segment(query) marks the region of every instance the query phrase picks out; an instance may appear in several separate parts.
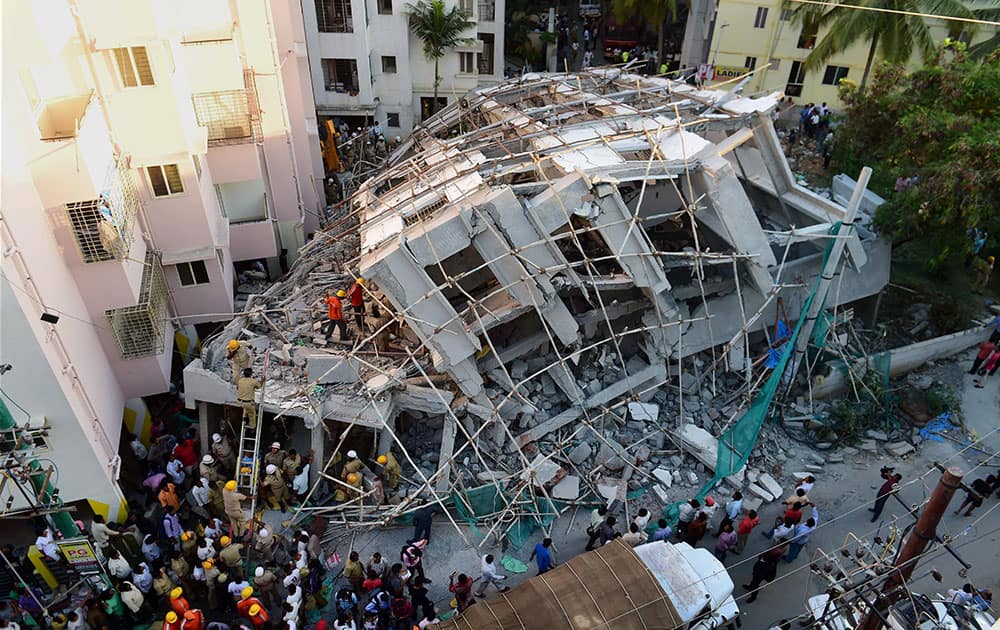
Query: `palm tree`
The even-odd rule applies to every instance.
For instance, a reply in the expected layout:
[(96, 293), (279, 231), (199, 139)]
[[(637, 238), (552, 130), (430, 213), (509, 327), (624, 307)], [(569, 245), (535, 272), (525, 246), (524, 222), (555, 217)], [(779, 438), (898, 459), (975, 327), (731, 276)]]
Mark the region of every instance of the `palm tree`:
[(624, 23), (638, 13), (648, 22), (656, 25), (658, 39), (657, 54), (662, 56), (664, 41), (664, 24), (669, 16), (672, 20), (678, 15), (677, 0), (613, 0), (612, 11), (618, 23)]
[(411, 31), (422, 41), (424, 54), (428, 61), (434, 61), (434, 82), (431, 115), (437, 112), (438, 98), (438, 89), (441, 79), (439, 72), (439, 62), (448, 50), (462, 44), (473, 42), (472, 38), (461, 37), (463, 32), (476, 26), (466, 13), (455, 7), (446, 12), (444, 0), (422, 0), (416, 4), (407, 4), (407, 10), (410, 14), (409, 23)]
[[(836, 7), (819, 11), (811, 5), (786, 1), (786, 8), (791, 9), (797, 23), (829, 29), (805, 60), (804, 69), (808, 72), (819, 70), (833, 56), (846, 50), (854, 44), (869, 42), (869, 51), (859, 90), (863, 91), (868, 80), (876, 54), (885, 61), (894, 64), (905, 64), (916, 50), (929, 63), (937, 54), (937, 44), (932, 37), (926, 18), (915, 15), (905, 15), (897, 12), (919, 13), (967, 18), (973, 17), (973, 12), (959, 0), (846, 0)], [(856, 8), (860, 7), (884, 10), (868, 10)]]

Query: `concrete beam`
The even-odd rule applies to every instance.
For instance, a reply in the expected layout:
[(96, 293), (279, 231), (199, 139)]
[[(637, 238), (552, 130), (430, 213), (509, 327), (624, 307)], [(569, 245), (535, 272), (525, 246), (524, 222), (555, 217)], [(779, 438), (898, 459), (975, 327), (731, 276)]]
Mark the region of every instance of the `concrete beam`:
[(451, 465), (450, 461), (454, 452), (455, 440), (457, 429), (457, 425), (453, 417), (447, 415), (444, 420), (442, 439), (439, 454), (439, 468), (438, 475), (435, 482), (435, 490), (441, 493), (445, 493), (449, 491), (451, 485), (450, 478)]

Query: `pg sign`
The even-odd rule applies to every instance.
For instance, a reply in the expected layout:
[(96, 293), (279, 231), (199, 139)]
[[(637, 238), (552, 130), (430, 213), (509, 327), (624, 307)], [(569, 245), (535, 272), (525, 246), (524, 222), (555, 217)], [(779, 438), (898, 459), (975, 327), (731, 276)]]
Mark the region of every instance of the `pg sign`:
[(97, 555), (90, 543), (87, 539), (68, 539), (70, 540), (57, 541), (58, 546), (69, 564), (82, 574), (100, 572), (101, 568)]

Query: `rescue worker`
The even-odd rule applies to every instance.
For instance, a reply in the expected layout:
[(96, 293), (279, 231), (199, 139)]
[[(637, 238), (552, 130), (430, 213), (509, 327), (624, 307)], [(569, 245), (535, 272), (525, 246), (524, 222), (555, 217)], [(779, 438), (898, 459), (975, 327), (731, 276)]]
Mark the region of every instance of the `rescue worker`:
[(251, 622), (256, 630), (264, 627), (270, 620), (269, 614), (267, 612), (260, 604), (254, 604), (249, 608), (247, 617)]
[(216, 460), (211, 454), (205, 454), (202, 458), (199, 467), (199, 473), (202, 479), (207, 480), (211, 484), (223, 478), (223, 476), (219, 471)]
[(247, 428), (255, 431), (257, 422), (255, 392), (263, 385), (263, 376), (258, 380), (253, 378), (253, 372), (251, 368), (247, 368), (242, 371), (242, 377), (237, 381), (236, 390), (237, 399), (243, 409), (243, 418), (247, 423)]
[(221, 536), (220, 543), (222, 549), (219, 553), (219, 559), (225, 567), (229, 575), (233, 576), (237, 579), (240, 579), (242, 572), (242, 560), (241, 555), (244, 545), (239, 543), (233, 543), (229, 536)]
[(225, 485), (223, 491), (223, 498), (226, 514), (229, 518), (231, 527), (234, 535), (240, 536), (243, 530), (244, 523), (247, 519), (240, 501), (247, 500), (247, 496), (237, 491), (237, 484), (235, 480), (230, 480)]
[(340, 331), (340, 342), (349, 339), (346, 325), (343, 320), (343, 310), (341, 298), (346, 297), (346, 292), (342, 290), (338, 290), (335, 295), (328, 295), (324, 302), (328, 308), (328, 321), (322, 332), (327, 339), (331, 339), (335, 328)]
[(287, 507), (289, 496), (289, 491), (286, 482), (282, 477), (279, 468), (273, 464), (268, 464), (265, 469), (266, 474), (260, 485), (269, 492), (269, 496), (273, 510), (279, 507), (283, 513), (287, 511)]
[(265, 465), (273, 464), (280, 469), (283, 465), (284, 461), (287, 456), (287, 452), (281, 448), (280, 442), (273, 442), (270, 447), (270, 451), (264, 455), (263, 460)]
[(378, 456), (377, 461), (383, 468), (383, 477), (386, 481), (387, 485), (392, 489), (397, 489), (401, 472), (401, 467), (397, 460), (391, 452), (387, 451), (386, 453)]
[(355, 450), (349, 450), (347, 454), (347, 462), (342, 469), (341, 478), (346, 480), (349, 474), (361, 472), (365, 467), (363, 463), (359, 458)]
[(258, 598), (253, 596), (253, 588), (247, 585), (240, 593), (240, 599), (236, 604), (236, 609), (239, 615), (251, 619), (250, 609), (255, 606), (259, 608), (264, 608), (263, 604)]
[(221, 572), (217, 567), (214, 559), (210, 558), (203, 562), (204, 576), (207, 592), (207, 598), (209, 609), (213, 611), (218, 610), (218, 599), (217, 595), (218, 579)]
[(171, 609), (178, 617), (182, 616), (185, 612), (191, 608), (189, 602), (183, 595), (183, 589), (180, 587), (176, 587), (171, 591), (169, 596)]
[(227, 357), (231, 362), (233, 383), (235, 384), (245, 369), (249, 367), (250, 361), (250, 355), (248, 349), (248, 345), (244, 342), (240, 342), (232, 338), (227, 345)]
[(277, 593), (276, 584), (278, 580), (275, 574), (271, 571), (262, 566), (258, 566), (255, 570), (254, 587), (268, 605), (273, 607), (281, 603)]
[(204, 630), (206, 622), (202, 611), (197, 609), (193, 609), (188, 611), (184, 614), (183, 621), (181, 625), (181, 630)]
[(364, 299), (364, 289), (365, 279), (359, 276), (349, 290), (348, 295), (354, 314), (355, 322), (359, 330), (359, 334), (363, 334), (364, 330), (364, 318), (365, 314)]
[(219, 518), (226, 516), (226, 511), (223, 493), (224, 481), (220, 480), (210, 484), (208, 496), (208, 507), (209, 511), (214, 517)]
[(254, 538), (254, 550), (258, 553), (268, 562), (274, 561), (274, 554), (275, 548), (279, 541), (267, 528), (261, 528), (258, 533)]
[(180, 537), (180, 542), (181, 552), (183, 555), (189, 562), (194, 560), (196, 555), (197, 543), (196, 537), (193, 531), (184, 531)]
[(181, 630), (181, 621), (177, 613), (171, 610), (166, 613), (163, 624), (163, 630)]
[(295, 477), (298, 467), (302, 465), (303, 461), (302, 457), (297, 452), (295, 449), (289, 449), (287, 454), (281, 465), (281, 469), (285, 480), (290, 481)]
[(211, 451), (214, 457), (220, 462), (224, 471), (230, 471), (235, 469), (235, 455), (231, 445), (225, 437), (218, 433), (213, 433), (212, 438)]

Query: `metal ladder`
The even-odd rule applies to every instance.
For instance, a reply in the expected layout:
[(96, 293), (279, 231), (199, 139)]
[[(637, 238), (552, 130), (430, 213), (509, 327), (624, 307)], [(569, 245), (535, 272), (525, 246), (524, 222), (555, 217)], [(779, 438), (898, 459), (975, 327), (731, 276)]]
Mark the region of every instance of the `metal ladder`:
[(251, 497), (250, 524), (248, 530), (248, 545), (252, 540), (257, 502), (257, 483), (259, 472), (259, 444), (263, 422), (263, 404), (267, 381), (266, 377), (269, 357), (269, 349), (265, 353), (262, 371), (263, 383), (261, 389), (261, 396), (257, 412), (257, 421), (255, 429), (249, 429), (245, 421), (241, 421), (241, 435), (236, 467), (236, 473), (237, 491)]

